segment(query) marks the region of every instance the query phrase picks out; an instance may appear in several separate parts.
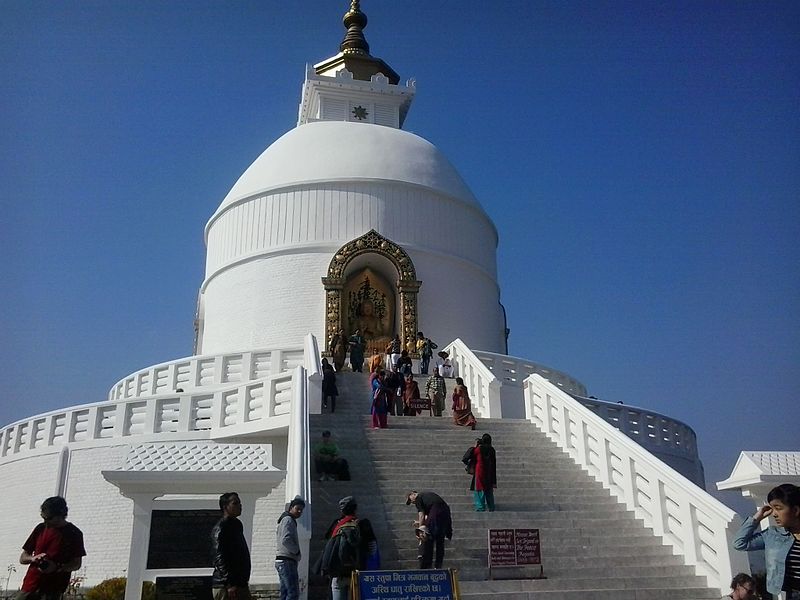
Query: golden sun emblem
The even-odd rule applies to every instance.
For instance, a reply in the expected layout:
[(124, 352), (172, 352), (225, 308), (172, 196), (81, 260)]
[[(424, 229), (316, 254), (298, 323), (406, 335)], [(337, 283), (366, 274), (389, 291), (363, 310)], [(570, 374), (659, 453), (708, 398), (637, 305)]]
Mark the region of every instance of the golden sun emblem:
[(367, 109), (359, 105), (352, 109), (352, 113), (355, 118), (359, 120), (363, 120), (367, 118), (368, 114)]

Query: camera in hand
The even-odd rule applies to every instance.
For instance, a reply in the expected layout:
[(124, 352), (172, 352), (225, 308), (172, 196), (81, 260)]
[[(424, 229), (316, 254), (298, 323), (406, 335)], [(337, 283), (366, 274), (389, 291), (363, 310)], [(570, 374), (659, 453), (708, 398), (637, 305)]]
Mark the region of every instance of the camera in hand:
[(47, 571), (50, 567), (51, 563), (52, 562), (46, 559), (41, 559), (37, 564), (37, 568), (41, 571)]

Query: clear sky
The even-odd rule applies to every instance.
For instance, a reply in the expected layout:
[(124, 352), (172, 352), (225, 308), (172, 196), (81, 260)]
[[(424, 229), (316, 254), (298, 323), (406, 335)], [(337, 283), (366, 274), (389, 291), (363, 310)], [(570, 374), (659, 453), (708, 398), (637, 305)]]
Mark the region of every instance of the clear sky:
[[(800, 327), (800, 2), (480, 1), (364, 0), (370, 48), (402, 76), (417, 79), (417, 95), (404, 127), (436, 144), (459, 170), (499, 229), (499, 280), (511, 330), (510, 353), (566, 371), (584, 382), (593, 396), (657, 410), (686, 422), (696, 430), (709, 486), (728, 475), (740, 450), (798, 450)], [(0, 5), (0, 245), (0, 366), (0, 423), (103, 398), (114, 381), (142, 367), (191, 354), (195, 303), (204, 268), (203, 226), (238, 177), (265, 148), (295, 124), (305, 66), (335, 54), (344, 32), (341, 22), (347, 0), (136, 2), (7, 0)]]

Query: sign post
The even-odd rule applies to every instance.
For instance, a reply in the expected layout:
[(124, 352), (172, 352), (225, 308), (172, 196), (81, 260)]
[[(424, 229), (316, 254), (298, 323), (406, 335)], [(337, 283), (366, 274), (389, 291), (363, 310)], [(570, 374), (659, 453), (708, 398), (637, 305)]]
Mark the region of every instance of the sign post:
[(531, 578), (536, 579), (544, 579), (543, 570), (541, 563), (541, 553), (539, 529), (512, 529), (488, 529), (488, 554), (489, 578), (493, 579), (492, 569), (496, 567), (514, 567), (534, 565), (539, 565), (539, 575)]

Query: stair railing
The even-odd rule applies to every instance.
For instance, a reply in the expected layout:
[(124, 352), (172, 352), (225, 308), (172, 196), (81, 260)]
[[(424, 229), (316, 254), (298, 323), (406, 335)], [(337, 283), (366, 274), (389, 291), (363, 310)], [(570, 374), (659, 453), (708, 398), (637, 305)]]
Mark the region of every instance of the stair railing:
[(656, 535), (700, 575), (706, 576), (710, 585), (724, 593), (729, 590), (728, 584), (735, 573), (748, 571), (746, 553), (732, 551), (732, 537), (739, 524), (737, 514), (654, 456), (597, 415), (541, 376), (534, 374), (525, 380), (526, 417), (570, 456), (572, 460), (606, 488)]
[(309, 333), (304, 340), (304, 365), (307, 373), (308, 385), (309, 410), (310, 414), (321, 414), (322, 410), (322, 385), (321, 358), (317, 340), (314, 335)]
[(305, 500), (306, 506), (302, 516), (298, 521), (298, 535), (301, 553), (301, 560), (298, 566), (298, 573), (300, 580), (301, 600), (307, 599), (309, 568), (309, 552), (312, 522), (312, 508), (311, 485), (308, 375), (305, 367), (297, 366), (292, 373), (292, 386), (293, 392), (288, 435), (285, 498), (287, 504), (298, 495)]
[(471, 407), (476, 416), (484, 418), (502, 418), (501, 399), (501, 391), (502, 383), (480, 359), (469, 349), (463, 341), (458, 338), (444, 348), (449, 354), (456, 375), (463, 378), (468, 389), (472, 403)]

